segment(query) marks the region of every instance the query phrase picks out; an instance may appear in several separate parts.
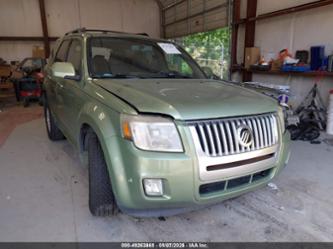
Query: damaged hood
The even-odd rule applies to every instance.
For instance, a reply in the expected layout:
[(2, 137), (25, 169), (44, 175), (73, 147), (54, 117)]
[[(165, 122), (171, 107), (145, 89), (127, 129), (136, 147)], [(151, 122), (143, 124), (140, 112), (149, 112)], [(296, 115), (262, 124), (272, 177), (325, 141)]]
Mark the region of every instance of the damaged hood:
[(208, 119), (235, 116), (249, 115), (276, 111), (278, 106), (274, 100), (257, 92), (250, 90), (221, 81), (209, 80), (185, 79), (99, 79), (93, 81), (100, 87), (124, 100), (141, 113), (157, 113), (171, 116), (175, 119), (182, 120), (187, 120)]

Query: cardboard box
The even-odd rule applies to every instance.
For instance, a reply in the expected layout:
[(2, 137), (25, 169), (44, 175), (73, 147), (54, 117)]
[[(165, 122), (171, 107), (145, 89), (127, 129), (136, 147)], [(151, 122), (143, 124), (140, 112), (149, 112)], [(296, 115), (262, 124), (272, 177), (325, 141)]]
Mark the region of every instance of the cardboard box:
[(248, 47), (246, 48), (245, 49), (245, 65), (244, 65), (246, 69), (249, 69), (251, 65), (257, 64), (260, 59), (260, 49), (256, 47)]
[(45, 58), (45, 52), (43, 47), (38, 46), (34, 46), (32, 50), (32, 57), (43, 58)]
[(0, 65), (0, 77), (9, 77), (11, 73), (11, 67), (8, 65)]
[(11, 77), (15, 79), (19, 79), (23, 77), (23, 75), (24, 77), (23, 72), (17, 70), (13, 70), (12, 73)]
[(282, 64), (283, 64), (281, 60), (279, 59), (275, 59), (277, 60), (273, 60), (271, 66), (271, 71), (280, 71)]

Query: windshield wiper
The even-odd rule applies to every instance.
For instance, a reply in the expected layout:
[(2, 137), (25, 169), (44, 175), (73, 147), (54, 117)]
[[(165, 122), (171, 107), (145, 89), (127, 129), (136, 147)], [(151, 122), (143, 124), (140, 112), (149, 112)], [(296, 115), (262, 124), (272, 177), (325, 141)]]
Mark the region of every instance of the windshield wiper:
[(166, 72), (162, 71), (158, 73), (161, 76), (167, 78), (193, 78), (193, 77), (179, 73), (180, 72), (171, 71), (173, 72)]
[(166, 72), (162, 71), (155, 74), (156, 73), (149, 75), (137, 75), (119, 74), (113, 74), (109, 73), (105, 74), (93, 74), (92, 76), (93, 78), (102, 79), (108, 78), (113, 79), (136, 79), (141, 78), (139, 79), (148, 78), (193, 78), (193, 77), (186, 75), (181, 74), (177, 72)]
[(136, 75), (133, 75), (119, 74), (115, 74), (110, 77), (111, 78), (142, 78)]
[(95, 74), (91, 76), (94, 78), (102, 79), (109, 78), (119, 79), (134, 78), (141, 78), (141, 77), (133, 75), (121, 74), (107, 74), (99, 75)]

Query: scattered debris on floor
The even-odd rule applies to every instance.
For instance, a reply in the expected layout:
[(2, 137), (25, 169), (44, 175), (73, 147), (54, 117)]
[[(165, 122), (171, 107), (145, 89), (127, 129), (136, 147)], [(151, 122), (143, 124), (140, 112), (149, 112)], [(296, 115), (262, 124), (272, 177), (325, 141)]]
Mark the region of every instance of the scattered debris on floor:
[(166, 218), (162, 216), (161, 216), (157, 218), (161, 221), (166, 221)]
[(279, 210), (284, 211), (285, 209), (285, 207), (281, 206), (280, 205)]
[(325, 130), (327, 120), (326, 115), (327, 111), (323, 101), (319, 93), (318, 89), (317, 82), (316, 82), (306, 97), (293, 114), (293, 117), (297, 117), (299, 121), (294, 124), (287, 124), (287, 128), (291, 135), (291, 140), (297, 140), (308, 141), (312, 144), (319, 144), (322, 142), (316, 139), (320, 136), (320, 132)]
[(312, 144), (321, 144), (321, 141), (319, 140), (313, 140), (309, 142)]
[(333, 146), (333, 138), (327, 138), (323, 140), (323, 142), (330, 146)]
[(278, 189), (277, 185), (271, 182), (267, 184), (268, 187), (273, 190), (278, 190)]

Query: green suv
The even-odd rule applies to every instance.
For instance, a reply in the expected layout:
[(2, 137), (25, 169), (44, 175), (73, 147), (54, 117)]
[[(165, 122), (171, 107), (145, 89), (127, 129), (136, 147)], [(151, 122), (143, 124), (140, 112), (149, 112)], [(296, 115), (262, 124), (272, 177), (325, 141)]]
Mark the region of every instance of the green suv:
[(287, 162), (289, 157), (289, 135), (285, 130), (283, 112), (275, 100), (250, 90), (223, 81), (210, 79), (192, 58), (179, 46), (169, 41), (152, 39), (143, 34), (139, 35), (107, 31), (79, 29), (68, 33), (58, 42), (45, 69), (46, 75), (44, 84), (45, 110), (45, 119), (48, 136), (52, 140), (68, 139), (79, 151), (82, 159), (88, 164), (89, 176), (89, 207), (92, 214), (99, 216), (112, 215), (116, 209), (134, 216), (167, 216), (209, 205), (240, 195), (264, 185), (277, 175)]

